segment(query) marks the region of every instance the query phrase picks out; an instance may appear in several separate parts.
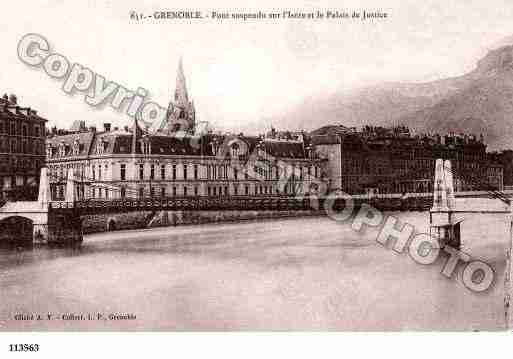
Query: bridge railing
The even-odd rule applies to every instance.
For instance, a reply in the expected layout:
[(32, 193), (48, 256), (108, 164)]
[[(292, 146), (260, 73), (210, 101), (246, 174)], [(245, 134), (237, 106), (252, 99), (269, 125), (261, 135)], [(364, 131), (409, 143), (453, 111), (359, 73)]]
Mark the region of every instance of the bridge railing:
[(100, 211), (111, 209), (125, 209), (129, 210), (144, 209), (156, 210), (160, 209), (193, 210), (215, 210), (276, 209), (305, 209), (309, 208), (309, 198), (305, 198), (285, 197), (182, 197), (179, 198), (153, 199), (122, 199), (100, 200), (77, 201), (73, 202), (55, 201), (50, 203), (52, 209), (70, 209), (91, 211), (94, 210)]

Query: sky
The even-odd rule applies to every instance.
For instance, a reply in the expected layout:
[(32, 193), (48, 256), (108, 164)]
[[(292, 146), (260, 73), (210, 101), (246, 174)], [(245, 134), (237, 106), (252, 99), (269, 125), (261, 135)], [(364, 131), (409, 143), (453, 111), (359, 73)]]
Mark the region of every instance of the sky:
[[(86, 104), (82, 93), (66, 94), (61, 89), (62, 81), (50, 78), (41, 68), (31, 68), (17, 58), (17, 44), (26, 33), (39, 33), (49, 40), (51, 51), (61, 53), (72, 63), (77, 62), (110, 80), (133, 90), (142, 87), (148, 90), (150, 100), (166, 106), (173, 95), (178, 62), (181, 55), (190, 94), (195, 103), (198, 121), (208, 121), (214, 129), (237, 132), (266, 130), (270, 125), (266, 119), (279, 116), (311, 96), (321, 96), (387, 81), (420, 82), (461, 75), (473, 69), (477, 60), (506, 37), (513, 35), (513, 2), (509, 0), (395, 1), (216, 1), (214, 8), (205, 1), (168, 2), (164, 1), (40, 1), (36, 4), (23, 0), (9, 2), (9, 10), (0, 23), (0, 42), (2, 46), (0, 81), (2, 93), (16, 93), (21, 105), (30, 107), (49, 120), (49, 126), (68, 128), (75, 119), (99, 126), (106, 121), (118, 127), (132, 122), (126, 114), (107, 107), (98, 109)], [(130, 11), (152, 14), (156, 11), (179, 10), (199, 10), (204, 14), (215, 12), (279, 12), (286, 10), (305, 12), (334, 10), (351, 12), (364, 10), (386, 12), (389, 17), (381, 20), (319, 20), (289, 19), (243, 21), (206, 19), (198, 20), (130, 20)]]

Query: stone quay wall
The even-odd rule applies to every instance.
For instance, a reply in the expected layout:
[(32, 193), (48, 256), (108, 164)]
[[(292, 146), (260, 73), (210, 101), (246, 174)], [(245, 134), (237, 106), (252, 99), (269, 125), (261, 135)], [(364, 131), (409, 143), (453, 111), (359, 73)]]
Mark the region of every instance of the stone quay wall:
[(110, 214), (88, 215), (82, 217), (82, 229), (84, 234), (116, 230), (140, 229), (146, 228), (198, 224), (225, 222), (291, 217), (323, 215), (323, 211), (308, 210), (282, 211), (258, 211), (256, 210), (248, 211), (174, 211), (162, 210), (164, 211), (138, 211), (126, 213)]

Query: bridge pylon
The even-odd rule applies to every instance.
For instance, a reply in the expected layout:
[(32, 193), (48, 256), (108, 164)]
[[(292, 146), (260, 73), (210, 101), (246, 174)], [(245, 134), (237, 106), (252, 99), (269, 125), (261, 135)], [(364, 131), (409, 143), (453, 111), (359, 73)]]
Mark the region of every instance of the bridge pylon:
[(454, 184), (451, 164), (450, 160), (437, 159), (435, 167), (435, 177), (434, 190), (433, 205), (430, 211), (430, 231), (431, 235), (438, 239), (441, 246), (448, 244), (455, 248), (459, 248), (461, 244), (460, 220), (456, 220), (454, 211), (456, 206), (454, 191)]
[(38, 199), (37, 201), (40, 203), (42, 208), (47, 208), (49, 203), (50, 201), (51, 203), (51, 194), (49, 182), (48, 177), (48, 171), (46, 167), (41, 168), (39, 184)]
[(51, 201), (51, 194), (49, 182), (48, 177), (48, 169), (42, 166), (40, 174), (38, 197), (37, 201), (37, 205), (41, 207), (41, 210), (45, 212), (44, 220), (33, 223), (33, 237), (34, 243), (47, 243), (49, 237), (48, 218), (48, 214), (49, 204)]
[(73, 168), (69, 168), (67, 172), (67, 176), (65, 192), (65, 199), (64, 197), (65, 202), (72, 203), (76, 200), (76, 189), (75, 183), (74, 172)]

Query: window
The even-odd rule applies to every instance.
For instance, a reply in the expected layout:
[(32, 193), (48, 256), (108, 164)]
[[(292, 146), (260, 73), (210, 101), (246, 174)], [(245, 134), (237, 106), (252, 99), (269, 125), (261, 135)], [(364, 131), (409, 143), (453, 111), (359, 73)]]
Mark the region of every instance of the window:
[(197, 180), (198, 178), (198, 165), (195, 164), (194, 167), (194, 179)]
[(101, 163), (98, 167), (98, 178), (100, 181), (102, 176), (101, 167)]
[(125, 199), (124, 198), (126, 197), (126, 190), (123, 186), (120, 191), (121, 198)]
[(34, 128), (35, 132), (35, 136), (38, 137), (40, 136), (40, 130), (39, 126), (35, 126)]
[(247, 186), (245, 186), (245, 195), (249, 195), (249, 187)]
[(176, 178), (176, 166), (174, 163), (172, 166), (172, 179), (175, 180)]
[(161, 197), (166, 197), (166, 189), (167, 188), (163, 187), (161, 189)]
[(186, 179), (187, 179), (187, 165), (183, 165), (183, 178)]
[(235, 180), (238, 180), (238, 169), (236, 168), (233, 169), (234, 173), (234, 176)]
[(139, 195), (138, 193), (139, 198), (143, 198), (144, 196), (144, 190), (141, 186), (141, 188), (139, 188)]
[(161, 179), (164, 180), (166, 176), (165, 169), (165, 165), (161, 165), (160, 171), (161, 173)]
[(198, 194), (198, 187), (194, 187), (194, 195), (197, 196)]
[(153, 198), (154, 196), (154, 187), (150, 187), (150, 197)]
[(149, 141), (144, 141), (144, 139), (141, 143), (141, 152), (144, 154), (149, 154), (151, 153), (151, 149)]
[(177, 192), (177, 189), (174, 185), (173, 188), (172, 192), (173, 196), (176, 196)]
[(184, 186), (183, 191), (183, 195), (186, 196), (187, 196), (187, 188), (188, 187)]
[[(94, 164), (92, 167), (92, 179), (95, 180), (96, 178), (96, 168)], [(93, 196), (94, 198), (94, 195)]]
[(105, 198), (108, 199), (109, 197), (109, 193), (108, 189), (105, 189)]
[(213, 195), (216, 196), (217, 192), (216, 187), (213, 187)]
[(102, 190), (100, 187), (98, 190), (98, 198), (101, 198), (102, 196)]
[(153, 180), (155, 175), (155, 165), (153, 164), (151, 164), (150, 169), (150, 179)]
[(144, 177), (144, 166), (143, 164), (139, 164), (139, 179), (141, 179), (141, 181)]
[(225, 186), (224, 189), (225, 196), (228, 196), (228, 186)]
[(238, 187), (236, 184), (234, 187), (234, 194), (237, 195), (238, 195)]
[(121, 164), (120, 167), (120, 179), (122, 180), (126, 180), (126, 164)]

